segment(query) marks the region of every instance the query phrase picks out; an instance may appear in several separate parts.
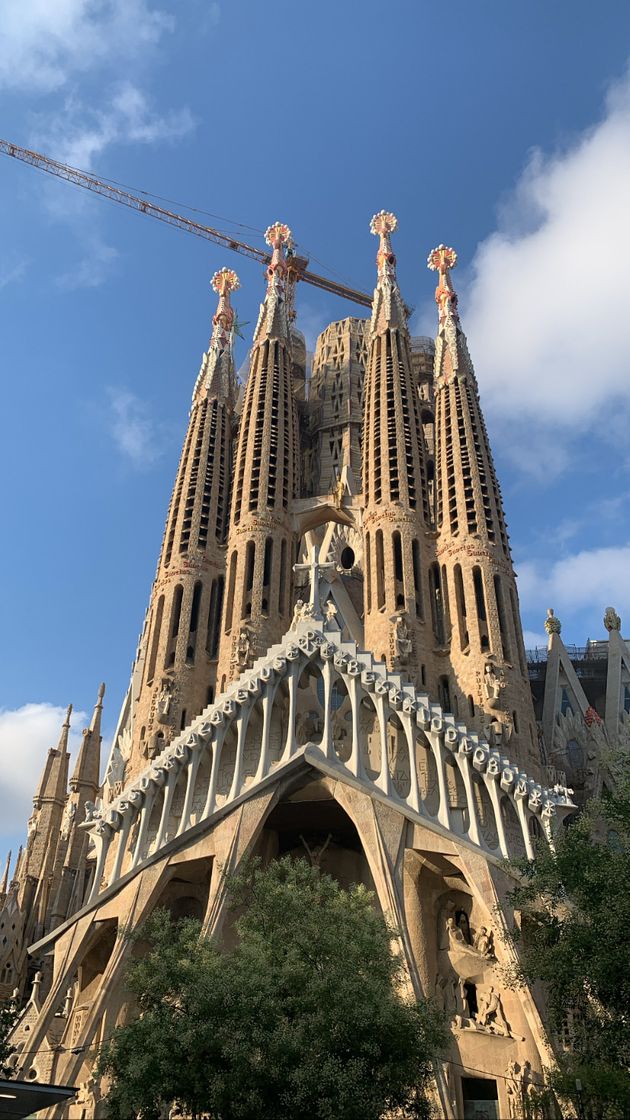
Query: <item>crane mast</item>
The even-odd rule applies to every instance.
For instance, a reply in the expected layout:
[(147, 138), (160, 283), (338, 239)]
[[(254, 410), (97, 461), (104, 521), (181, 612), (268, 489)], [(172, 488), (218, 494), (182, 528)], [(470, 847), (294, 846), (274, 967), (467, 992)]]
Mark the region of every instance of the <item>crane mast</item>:
[[(17, 159), (38, 169), (133, 210), (147, 215), (174, 227), (220, 245), (265, 264), (269, 264), (271, 257), (267, 252), (186, 216), (175, 213), (146, 198), (136, 196), (118, 186), (101, 180), (94, 176), (34, 151), (23, 148), (9, 141), (0, 139), (0, 153)], [(320, 289), (371, 309), (373, 299), (367, 294), (312, 272), (307, 268), (308, 262), (304, 257), (295, 256), (289, 261), (295, 279), (299, 279)]]

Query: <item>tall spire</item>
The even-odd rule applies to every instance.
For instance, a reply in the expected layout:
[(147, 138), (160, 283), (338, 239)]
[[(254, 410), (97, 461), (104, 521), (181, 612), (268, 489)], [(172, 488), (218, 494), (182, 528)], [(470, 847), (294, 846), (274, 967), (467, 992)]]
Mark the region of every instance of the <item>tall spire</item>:
[[(371, 219), (370, 231), (380, 239), (376, 258), (377, 278), (369, 336), (369, 350), (365, 384), (363, 413), (362, 474), (365, 511), (363, 524), (366, 573), (364, 587), (365, 646), (397, 667), (409, 665), (408, 672), (425, 677), (427, 650), (422, 572), (428, 565), (426, 534), (430, 527), (425, 443), (421, 424), (419, 402), (412, 363), (406, 311), (397, 283), (391, 237), (398, 224), (394, 214), (382, 210)], [(404, 631), (404, 654), (398, 637)]]
[(9, 850), (6, 861), (5, 868), (2, 880), (0, 884), (0, 905), (6, 896), (8, 890), (10, 869), (12, 855), (12, 851)]
[(437, 561), (442, 583), (442, 600), (445, 616), (451, 607), (452, 619), (447, 618), (452, 676), (448, 686), (451, 704), (475, 713), (472, 720), (502, 748), (514, 736), (509, 748), (526, 767), (536, 769), (540, 764), (531, 694), (528, 682), (517, 593), (502, 500), (480, 402), (475, 374), (459, 316), (457, 296), (450, 275), (457, 262), (457, 252), (443, 243), (430, 252), (426, 266), (439, 274), (435, 296), (438, 312), (434, 375), (435, 404)]
[(231, 292), (238, 290), (240, 286), (239, 278), (232, 269), (225, 267), (214, 273), (210, 285), (219, 296), (217, 309), (212, 320), (212, 333), (208, 350), (204, 355), (200, 371), (193, 394), (193, 402), (200, 392), (209, 399), (216, 398), (224, 400), (233, 408), (235, 397), (235, 384), (232, 342), (235, 319), (235, 314), (231, 304)]
[(451, 247), (441, 244), (432, 250), (427, 259), (427, 266), (430, 270), (438, 272), (438, 282), (435, 294), (435, 298), (438, 309), (438, 342), (435, 367), (436, 379), (449, 379), (459, 373), (469, 376), (475, 382), (474, 369), (469, 354), (466, 338), (460, 323), (458, 308), (458, 297), (452, 285), (451, 270), (456, 267), (458, 259), (456, 251)]
[(377, 271), (377, 282), (374, 295), (370, 331), (371, 335), (379, 335), (389, 328), (405, 329), (407, 321), (406, 311), (399, 289), (396, 274), (396, 258), (391, 245), (391, 234), (396, 231), (399, 222), (393, 213), (382, 210), (371, 218), (370, 231), (379, 238), (379, 245), (376, 257)]
[(195, 384), (189, 421), (167, 516), (165, 531), (148, 613), (143, 650), (143, 668), (132, 718), (132, 744), (115, 742), (106, 776), (105, 799), (114, 795), (114, 791), (160, 750), (213, 699), (224, 587), (225, 549), (229, 511), (235, 395), (235, 378), (232, 345), (235, 317), (230, 295), (240, 287), (238, 277), (231, 268), (222, 268), (213, 275), (211, 284), (218, 297), (210, 341)]
[(70, 783), (71, 791), (87, 786), (94, 790), (93, 797), (99, 785), (100, 765), (101, 721), (105, 691), (105, 684), (101, 682), (89, 727), (83, 731), (82, 742)]
[(285, 246), (290, 243), (291, 232), (286, 224), (277, 221), (267, 229), (265, 237), (273, 252), (266, 273), (267, 288), (254, 334), (252, 352), (235, 460), (228, 553), (228, 578), (218, 671), (219, 690), (251, 664), (253, 659), (281, 637), (288, 625), (293, 534), (290, 507), (298, 491), (297, 415), (293, 387)]
[(284, 249), (287, 244), (292, 245), (292, 232), (286, 224), (278, 221), (267, 228), (264, 239), (272, 249), (272, 259), (266, 270), (267, 288), (265, 298), (261, 306), (258, 320), (254, 334), (254, 345), (261, 342), (266, 338), (272, 338), (289, 340), (290, 336), (289, 308), (287, 304), (287, 283), (288, 267)]
[(68, 742), (70, 727), (70, 719), (73, 707), (71, 703), (67, 709), (65, 718), (62, 726), (57, 748), (50, 748), (48, 753), (34, 801), (35, 808), (39, 808), (44, 800), (54, 799), (63, 801), (66, 794), (69, 757), (68, 752)]

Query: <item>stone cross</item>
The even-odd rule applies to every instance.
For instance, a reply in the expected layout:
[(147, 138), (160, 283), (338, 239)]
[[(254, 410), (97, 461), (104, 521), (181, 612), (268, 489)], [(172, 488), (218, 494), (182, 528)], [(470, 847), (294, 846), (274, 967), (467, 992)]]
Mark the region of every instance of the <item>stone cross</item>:
[(331, 562), (319, 563), (319, 546), (314, 544), (311, 550), (309, 563), (297, 564), (293, 565), (293, 572), (308, 571), (310, 574), (310, 583), (309, 614), (310, 617), (318, 620), (322, 619), (320, 595), (320, 580), (322, 572), (329, 569), (334, 569), (336, 565)]

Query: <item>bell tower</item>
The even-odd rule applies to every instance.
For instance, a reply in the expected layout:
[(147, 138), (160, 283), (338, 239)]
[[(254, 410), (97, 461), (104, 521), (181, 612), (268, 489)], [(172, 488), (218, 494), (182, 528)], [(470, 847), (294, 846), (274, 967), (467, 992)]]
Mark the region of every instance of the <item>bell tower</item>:
[(412, 363), (406, 311), (396, 279), (396, 259), (389, 239), (398, 226), (395, 215), (382, 211), (372, 218), (370, 231), (380, 239), (377, 255), (377, 282), (368, 334), (368, 354), (364, 396), (362, 462), (365, 576), (364, 593), (365, 648), (424, 683), (433, 640), (428, 638), (426, 619), (429, 606), (424, 574), (428, 568), (428, 535), (430, 528), (425, 451), (418, 397)]
[(225, 542), (228, 518), (235, 384), (232, 345), (234, 314), (230, 301), (231, 293), (239, 288), (239, 279), (231, 269), (223, 268), (212, 277), (212, 286), (219, 296), (209, 348), (204, 355), (193, 393), (189, 423), (168, 512), (161, 552), (149, 607), (144, 667), (134, 719), (134, 740), (132, 764), (134, 771), (155, 755), (212, 700), (214, 695), (225, 572)]
[(287, 225), (277, 222), (267, 229), (265, 239), (272, 249), (272, 258), (267, 270), (267, 290), (255, 330), (249, 372), (235, 458), (230, 523), (227, 551), (227, 584), (217, 682), (218, 692), (237, 677), (285, 633), (290, 619), (290, 596), (294, 543), (290, 507), (298, 492), (297, 415), (293, 391), (289, 308), (287, 304), (287, 262), (284, 248), (292, 236)]
[(515, 578), (501, 496), (480, 403), (476, 377), (459, 317), (457, 302), (450, 275), (458, 260), (455, 250), (440, 244), (428, 257), (428, 268), (438, 273), (436, 296), (438, 319), (434, 374), (436, 449), (437, 556), (444, 614), (452, 630), (449, 654), (455, 681), (444, 679), (443, 688), (454, 690), (449, 702), (460, 709), (459, 714), (504, 749), (510, 740), (510, 754), (536, 773), (540, 765), (534, 716), (526, 664)]

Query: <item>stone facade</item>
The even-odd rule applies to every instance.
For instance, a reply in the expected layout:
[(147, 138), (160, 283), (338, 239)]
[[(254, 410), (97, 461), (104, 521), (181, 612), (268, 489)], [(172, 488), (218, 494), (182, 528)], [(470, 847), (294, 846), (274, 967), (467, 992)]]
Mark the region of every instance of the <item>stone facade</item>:
[(0, 995), (13, 993), (23, 1008), (15, 1033), (16, 1067), (25, 1078), (79, 1085), (78, 1098), (55, 1115), (80, 1120), (101, 1115), (104, 1088), (92, 1073), (97, 1045), (132, 1013), (122, 978), (130, 943), (120, 934), (138, 926), (157, 905), (201, 918), (205, 935), (220, 937), (226, 914), (223, 875), (251, 852), (268, 861), (282, 851), (317, 860), (343, 883), (365, 882), (400, 930), (410, 993), (435, 998), (451, 1018), (452, 1038), (434, 1082), (438, 1114), (456, 1120), (481, 1104), (488, 1117), (520, 1118), (551, 1057), (534, 995), (505, 988), (502, 970), (512, 962), (503, 932), (510, 919), (505, 857), (533, 856), (536, 843), (553, 844), (555, 830), (580, 801), (615, 783), (609, 748), (630, 744), (630, 657), (615, 610), (606, 610), (607, 641), (567, 651), (553, 612), (548, 616), (549, 650), (525, 653), (504, 512), (472, 366), (449, 274), (457, 256), (442, 245), (428, 259), (439, 275), (437, 340), (410, 338), (391, 243), (397, 219), (382, 211), (371, 222), (379, 243), (372, 318), (333, 322), (318, 338), (310, 382), (303, 339), (293, 323), (295, 272), (289, 229), (278, 222), (266, 232), (272, 256), (239, 412), (231, 346), (235, 275), (225, 268), (213, 279), (220, 298), (209, 348), (202, 361), (142, 636), (102, 785), (99, 781), (101, 691), (68, 789), (68, 717), (38, 786), (25, 849), (0, 886)]

